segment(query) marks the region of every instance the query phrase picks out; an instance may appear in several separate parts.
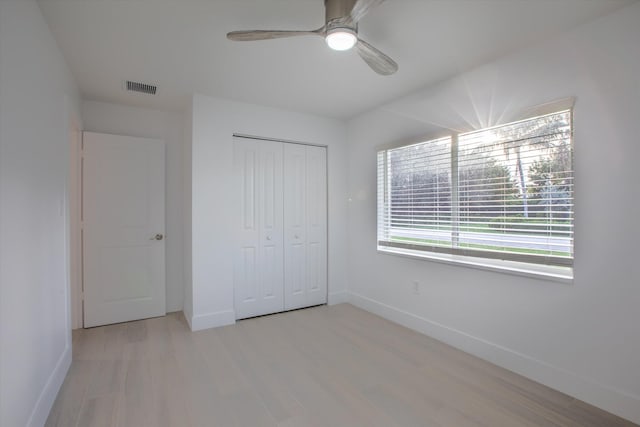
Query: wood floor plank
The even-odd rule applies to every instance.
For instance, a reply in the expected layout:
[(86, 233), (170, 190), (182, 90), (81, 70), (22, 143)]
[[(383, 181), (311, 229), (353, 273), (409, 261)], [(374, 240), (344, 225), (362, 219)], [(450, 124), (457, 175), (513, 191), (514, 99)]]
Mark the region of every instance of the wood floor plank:
[(283, 421), (278, 423), (277, 426), (280, 427), (318, 427), (319, 425), (313, 421), (313, 420), (306, 416), (299, 416), (291, 417)]
[(78, 427), (116, 427), (117, 406), (120, 399), (120, 393), (111, 393), (92, 398), (86, 399), (83, 404), (79, 419), (76, 425)]
[(170, 427), (174, 426), (189, 427), (193, 426), (189, 413), (183, 392), (185, 389), (185, 384), (179, 373), (179, 367), (177, 362), (170, 352), (165, 358), (150, 361), (153, 395), (153, 406), (157, 414), (157, 427)]
[(98, 397), (105, 394), (117, 393), (123, 390), (126, 373), (126, 362), (121, 358), (114, 360), (100, 360), (93, 364), (94, 368), (92, 373), (92, 377), (87, 392), (87, 398), (91, 398)]
[(159, 424), (158, 415), (158, 409), (154, 404), (154, 395), (153, 384), (151, 374), (150, 362), (142, 360), (128, 360), (126, 368), (126, 376), (123, 390), (120, 394), (120, 399), (118, 403), (118, 410), (117, 425), (121, 427), (133, 426), (146, 427), (154, 427)]
[(47, 420), (45, 427), (56, 427), (75, 426), (78, 420), (80, 413), (92, 376), (99, 362), (82, 360), (77, 360), (71, 366)]
[(632, 427), (632, 423), (430, 338), (347, 304), (324, 306), (240, 321), (234, 325), (192, 333), (181, 313), (173, 313), (163, 317), (73, 332), (73, 363), (47, 420), (47, 427), (82, 427), (105, 426), (132, 427), (394, 427), (414, 426), (443, 427)]

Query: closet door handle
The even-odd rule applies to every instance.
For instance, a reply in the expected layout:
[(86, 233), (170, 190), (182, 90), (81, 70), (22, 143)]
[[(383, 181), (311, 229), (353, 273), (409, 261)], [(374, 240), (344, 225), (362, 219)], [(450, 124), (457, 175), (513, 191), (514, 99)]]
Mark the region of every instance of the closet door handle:
[(271, 236), (266, 236), (266, 240), (269, 241), (271, 241)]

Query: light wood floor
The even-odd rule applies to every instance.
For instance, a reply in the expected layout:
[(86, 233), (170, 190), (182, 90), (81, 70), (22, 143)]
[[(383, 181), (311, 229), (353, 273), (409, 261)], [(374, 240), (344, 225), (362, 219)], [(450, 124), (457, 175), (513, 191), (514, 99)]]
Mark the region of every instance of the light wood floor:
[(350, 427), (355, 426), (511, 427), (520, 426), (630, 426), (634, 425), (603, 411), (347, 304), (326, 306), (241, 321), (235, 325), (191, 333), (180, 313), (164, 317), (73, 332), (73, 364), (47, 422), (47, 426), (213, 427), (308, 426)]

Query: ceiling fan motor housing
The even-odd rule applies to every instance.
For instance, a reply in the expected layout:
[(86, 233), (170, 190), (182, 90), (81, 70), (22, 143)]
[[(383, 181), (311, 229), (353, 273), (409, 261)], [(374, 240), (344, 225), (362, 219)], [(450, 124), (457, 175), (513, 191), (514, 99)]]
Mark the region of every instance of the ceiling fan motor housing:
[(347, 28), (357, 32), (357, 23), (349, 22), (350, 14), (357, 0), (325, 0), (325, 21), (327, 30), (331, 30), (337, 28)]

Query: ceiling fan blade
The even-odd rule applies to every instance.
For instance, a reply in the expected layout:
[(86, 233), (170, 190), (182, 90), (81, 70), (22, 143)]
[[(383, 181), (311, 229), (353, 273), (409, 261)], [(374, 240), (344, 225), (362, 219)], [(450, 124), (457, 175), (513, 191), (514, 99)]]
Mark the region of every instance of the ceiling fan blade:
[(383, 75), (390, 75), (395, 73), (398, 69), (398, 64), (388, 56), (361, 39), (358, 39), (356, 47), (358, 53), (363, 60), (377, 73)]
[(386, 0), (357, 0), (354, 5), (351, 11), (350, 16), (350, 20), (352, 23), (356, 23), (373, 8), (379, 5)]
[(315, 35), (323, 35), (324, 31), (324, 27), (319, 29), (311, 31), (279, 31), (261, 30), (239, 31), (234, 31), (227, 33), (227, 38), (234, 41), (248, 41), (265, 40), (298, 36)]

